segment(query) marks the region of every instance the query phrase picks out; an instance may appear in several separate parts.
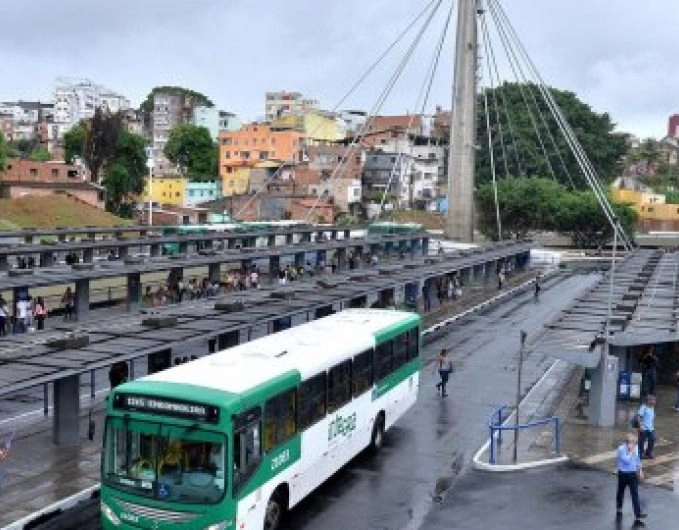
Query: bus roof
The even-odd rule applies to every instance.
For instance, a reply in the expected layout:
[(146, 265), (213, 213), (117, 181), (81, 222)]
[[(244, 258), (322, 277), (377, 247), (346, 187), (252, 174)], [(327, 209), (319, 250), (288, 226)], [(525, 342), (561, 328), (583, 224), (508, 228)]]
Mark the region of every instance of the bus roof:
[(263, 388), (276, 380), (283, 386), (292, 381), (296, 383), (333, 366), (346, 357), (348, 353), (355, 354), (372, 347), (376, 340), (385, 340), (405, 329), (419, 324), (421, 318), (416, 314), (390, 310), (362, 309), (349, 309), (342, 312), (323, 318), (206, 356), (188, 363), (167, 369), (124, 385), (130, 389), (156, 386), (167, 388), (167, 383), (192, 385), (233, 394), (241, 394)]

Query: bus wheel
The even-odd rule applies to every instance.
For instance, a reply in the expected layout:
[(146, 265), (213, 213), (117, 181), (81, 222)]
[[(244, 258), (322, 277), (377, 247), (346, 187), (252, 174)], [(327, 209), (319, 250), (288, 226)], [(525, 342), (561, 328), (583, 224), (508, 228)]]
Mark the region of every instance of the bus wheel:
[(267, 504), (264, 520), (264, 524), (263, 526), (264, 530), (279, 530), (285, 513), (286, 507), (283, 499), (279, 492), (276, 490), (269, 500)]
[(377, 451), (382, 448), (383, 444), (384, 434), (384, 416), (381, 412), (375, 420), (372, 432), (370, 446), (373, 451)]

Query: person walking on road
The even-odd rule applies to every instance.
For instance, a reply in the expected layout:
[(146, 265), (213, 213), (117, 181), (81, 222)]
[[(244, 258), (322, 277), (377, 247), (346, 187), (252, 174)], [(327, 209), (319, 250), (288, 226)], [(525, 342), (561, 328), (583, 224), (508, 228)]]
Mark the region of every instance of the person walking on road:
[(636, 442), (634, 433), (629, 433), (626, 438), (626, 442), (620, 445), (617, 450), (617, 466), (618, 470), (617, 475), (618, 479), (616, 501), (616, 517), (619, 521), (622, 517), (622, 511), (625, 489), (629, 488), (632, 501), (635, 518), (634, 527), (645, 527), (645, 523), (641, 520), (647, 516), (641, 510), (638, 491), (639, 479), (643, 479), (643, 473), (640, 456)]
[(442, 397), (447, 397), (446, 388), (450, 375), (453, 371), (452, 362), (448, 356), (447, 349), (443, 348), (436, 359), (435, 368), (438, 372), (440, 379), (436, 385), (437, 391), (440, 391)]
[(5, 461), (9, 455), (11, 447), (13, 437), (13, 433), (3, 435), (0, 439), (0, 494), (2, 493), (4, 478), (3, 465), (3, 461)]
[(655, 412), (655, 406), (656, 400), (654, 395), (648, 395), (646, 398), (646, 403), (641, 405), (638, 411), (639, 423), (638, 448), (640, 458), (644, 458), (653, 459), (653, 451), (655, 440), (654, 426)]
[(537, 303), (539, 300), (539, 294), (541, 290), (540, 278), (539, 274), (535, 279), (534, 290), (534, 301)]

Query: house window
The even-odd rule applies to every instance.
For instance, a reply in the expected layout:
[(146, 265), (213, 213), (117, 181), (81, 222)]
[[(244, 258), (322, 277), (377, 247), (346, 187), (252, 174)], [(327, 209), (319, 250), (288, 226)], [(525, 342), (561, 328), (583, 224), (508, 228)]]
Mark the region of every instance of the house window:
[(175, 192), (175, 197), (180, 197), (180, 192)]
[(231, 157), (231, 152), (229, 151), (225, 151), (225, 159), (230, 159)]
[(30, 176), (37, 176), (37, 169), (33, 168), (32, 167), (29, 171)]
[(59, 169), (57, 168), (53, 168), (51, 171), (52, 178), (53, 177), (58, 177), (59, 175)]
[(259, 154), (259, 158), (260, 160), (264, 160), (268, 159), (268, 152), (266, 151), (260, 151)]

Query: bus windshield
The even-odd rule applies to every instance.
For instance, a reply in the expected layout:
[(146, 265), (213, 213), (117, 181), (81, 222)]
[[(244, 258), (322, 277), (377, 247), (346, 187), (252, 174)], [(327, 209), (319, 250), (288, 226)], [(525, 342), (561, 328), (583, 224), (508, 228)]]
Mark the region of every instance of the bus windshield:
[(116, 418), (108, 418), (106, 426), (103, 465), (103, 480), (108, 486), (146, 497), (169, 502), (188, 503), (217, 503), (223, 498), (227, 484), (225, 475), (226, 451), (226, 437), (221, 434), (194, 428)]

